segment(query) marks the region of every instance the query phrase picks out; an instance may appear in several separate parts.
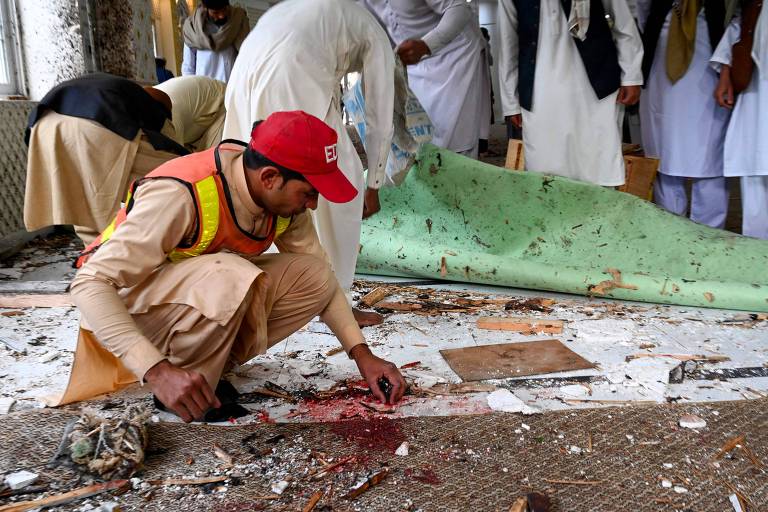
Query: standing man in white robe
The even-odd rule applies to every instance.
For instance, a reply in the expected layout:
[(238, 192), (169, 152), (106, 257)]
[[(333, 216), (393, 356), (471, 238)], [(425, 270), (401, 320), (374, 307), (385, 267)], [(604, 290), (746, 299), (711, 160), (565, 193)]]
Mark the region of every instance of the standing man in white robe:
[(482, 78), (487, 71), (487, 65), (482, 55), (483, 46), (478, 24), (466, 0), (360, 0), (368, 9), (375, 14), (397, 47), (396, 51), (407, 68), (409, 86), (424, 108), (433, 125), (433, 144), (473, 158), (477, 157), (482, 126), (488, 119), (483, 106), (489, 99), (489, 93)]
[(641, 83), (642, 42), (626, 0), (573, 0), (567, 12), (560, 0), (499, 0), (500, 53), (499, 58), (500, 96), (504, 115), (514, 126), (523, 128), (526, 169), (558, 175), (609, 187), (620, 186), (626, 181), (621, 142), (624, 107), (638, 102)]
[[(253, 123), (277, 111), (302, 110), (323, 120), (338, 133), (337, 154), (329, 153), (328, 158), (338, 158), (339, 166), (353, 185), (362, 193), (349, 203), (333, 204), (321, 199), (313, 217), (319, 237), (342, 288), (347, 291), (351, 288), (358, 254), (362, 219), (380, 211), (378, 190), (384, 182), (393, 131), (394, 87), (394, 55), (386, 34), (372, 15), (352, 0), (287, 0), (276, 5), (266, 12), (244, 42), (230, 79), (225, 96), (226, 115), (223, 138), (248, 139)], [(349, 72), (362, 72), (365, 95), (366, 142), (365, 147), (369, 168), (366, 180), (361, 162), (347, 133), (339, 109), (340, 81)], [(354, 309), (356, 317), (360, 325), (373, 325), (383, 320), (377, 313), (367, 313)]]
[[(728, 111), (718, 106), (711, 95), (718, 83), (718, 75), (709, 65), (709, 60), (722, 35), (724, 25), (725, 9), (723, 0), (704, 0), (702, 10), (696, 10), (699, 2), (692, 0), (680, 0), (679, 9), (672, 8), (672, 0), (638, 0), (638, 13), (643, 29), (645, 52), (643, 67), (647, 78), (645, 91), (640, 106), (642, 140), (646, 156), (660, 158), (660, 166), (654, 186), (654, 202), (674, 214), (685, 215), (690, 210), (690, 220), (717, 228), (724, 228), (728, 206), (728, 192), (726, 180), (723, 174), (723, 143), (728, 120)], [(688, 179), (693, 180), (690, 207), (685, 184)]]
[[(759, 7), (760, 0), (745, 1), (741, 19), (734, 19), (727, 29), (711, 60), (713, 67), (721, 73), (716, 95), (719, 105), (732, 111), (724, 142), (724, 173), (726, 177), (740, 177), (743, 220), (742, 225), (742, 235), (768, 240), (768, 9)], [(742, 71), (733, 57), (735, 44), (740, 41), (742, 31), (747, 32), (754, 28), (754, 37), (751, 49), (745, 48), (754, 64), (750, 79), (731, 75)], [(738, 95), (734, 95), (734, 84), (739, 82), (749, 84)], [(745, 29), (742, 19), (749, 24)]]
[(250, 26), (246, 11), (242, 7), (231, 6), (228, 0), (203, 0), (192, 15), (185, 19), (183, 26), (183, 36), (184, 42), (182, 66), (182, 75), (208, 76), (224, 82), (228, 81), (230, 74), (243, 42), (250, 30)]

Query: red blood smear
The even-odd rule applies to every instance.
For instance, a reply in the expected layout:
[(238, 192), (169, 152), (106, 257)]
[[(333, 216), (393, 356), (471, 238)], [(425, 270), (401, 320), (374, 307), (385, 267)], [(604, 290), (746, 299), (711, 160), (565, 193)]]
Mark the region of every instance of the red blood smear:
[(408, 363), (400, 366), (400, 369), (404, 369), (411, 368), (421, 365), (421, 361), (413, 361), (415, 362)]
[(337, 422), (332, 425), (332, 431), (346, 440), (354, 443), (359, 447), (365, 450), (375, 450), (393, 453), (406, 439), (398, 423), (388, 418), (375, 417), (370, 419), (356, 419)]
[(255, 413), (256, 417), (260, 422), (267, 423), (274, 423), (275, 421), (270, 417), (268, 412), (266, 410), (262, 409)]
[(435, 472), (427, 466), (423, 466), (422, 468), (417, 469), (413, 469), (409, 468), (405, 469), (405, 475), (417, 481), (428, 484), (433, 485), (437, 485), (441, 484), (441, 480), (437, 476)]

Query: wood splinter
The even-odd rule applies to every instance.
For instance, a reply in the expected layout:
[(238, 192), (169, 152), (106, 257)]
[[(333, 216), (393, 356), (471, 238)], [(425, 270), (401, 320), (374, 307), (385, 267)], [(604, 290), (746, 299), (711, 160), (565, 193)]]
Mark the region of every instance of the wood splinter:
[(564, 322), (560, 320), (551, 320), (517, 317), (482, 317), (477, 320), (477, 327), (481, 329), (510, 331), (528, 334), (538, 333), (561, 334), (563, 331), (563, 326)]
[(638, 286), (623, 283), (621, 273), (618, 269), (608, 268), (603, 272), (611, 274), (613, 279), (602, 281), (595, 285), (588, 285), (588, 291), (590, 296), (599, 295), (605, 295), (613, 289), (620, 289), (637, 290)]
[(358, 497), (372, 487), (376, 486), (380, 483), (387, 477), (389, 473), (389, 469), (385, 468), (384, 469), (376, 473), (371, 476), (359, 486), (351, 490), (345, 497), (347, 499), (352, 500)]
[(368, 293), (360, 299), (359, 304), (366, 307), (372, 307), (384, 299), (392, 293), (391, 288), (384, 286), (380, 287), (377, 287)]

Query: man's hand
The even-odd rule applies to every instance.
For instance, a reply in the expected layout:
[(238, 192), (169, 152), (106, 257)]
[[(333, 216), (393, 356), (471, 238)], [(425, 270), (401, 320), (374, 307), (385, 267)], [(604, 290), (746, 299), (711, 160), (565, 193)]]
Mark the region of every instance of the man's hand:
[(412, 65), (417, 63), (426, 55), (432, 54), (428, 46), (423, 40), (417, 39), (409, 39), (402, 42), (396, 49), (397, 53), (404, 65)]
[(734, 92), (730, 74), (730, 66), (723, 65), (721, 71), (718, 85), (716, 88), (714, 95), (717, 102), (720, 106), (728, 109), (732, 109), (734, 105)]
[(512, 124), (515, 128), (520, 129), (522, 128), (522, 115), (520, 114), (514, 114), (516, 115), (507, 116), (505, 117), (505, 121)]
[(208, 409), (221, 407), (219, 400), (203, 376), (197, 372), (180, 368), (173, 365), (165, 359), (146, 372), (144, 378), (150, 385), (156, 397), (165, 405), (179, 416), (183, 421), (188, 422), (202, 418)]
[(628, 106), (636, 104), (639, 101), (641, 92), (641, 87), (637, 85), (631, 86), (620, 86), (619, 93), (617, 99), (617, 103), (619, 103)]
[[(397, 403), (402, 397), (407, 387), (405, 380), (400, 373), (397, 367), (392, 363), (375, 356), (365, 344), (359, 344), (352, 348), (350, 355), (355, 361), (361, 374), (368, 384), (374, 396), (382, 403), (393, 405)], [(388, 401), (378, 382), (381, 378), (385, 378), (391, 386)]]
[(379, 200), (379, 193), (378, 189), (367, 188), (364, 195), (364, 206), (362, 218), (365, 219), (371, 216), (380, 211), (381, 208)]

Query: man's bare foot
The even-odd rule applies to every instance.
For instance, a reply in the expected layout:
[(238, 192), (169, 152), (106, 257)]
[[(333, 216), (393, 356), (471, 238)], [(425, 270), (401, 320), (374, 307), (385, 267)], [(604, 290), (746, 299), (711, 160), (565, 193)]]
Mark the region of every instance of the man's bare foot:
[(378, 325), (383, 323), (384, 317), (376, 312), (367, 311), (363, 311), (357, 308), (352, 308), (355, 319), (360, 327), (364, 327)]

